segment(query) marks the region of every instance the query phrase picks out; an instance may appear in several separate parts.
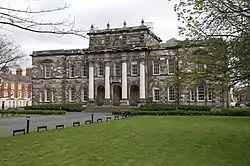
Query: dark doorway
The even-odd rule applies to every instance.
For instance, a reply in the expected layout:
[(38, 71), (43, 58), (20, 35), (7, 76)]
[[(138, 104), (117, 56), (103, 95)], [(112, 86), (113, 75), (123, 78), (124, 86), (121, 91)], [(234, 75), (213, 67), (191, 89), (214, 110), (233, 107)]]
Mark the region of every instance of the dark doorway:
[(121, 97), (122, 91), (121, 87), (119, 85), (115, 85), (113, 88), (113, 105), (115, 106), (119, 106), (120, 104)]
[(139, 97), (139, 87), (136, 85), (132, 85), (130, 88), (130, 105), (133, 106), (137, 106), (138, 105)]
[(99, 87), (98, 85), (97, 91), (96, 102), (97, 106), (102, 106), (104, 104), (105, 94), (105, 90), (104, 86), (100, 85)]

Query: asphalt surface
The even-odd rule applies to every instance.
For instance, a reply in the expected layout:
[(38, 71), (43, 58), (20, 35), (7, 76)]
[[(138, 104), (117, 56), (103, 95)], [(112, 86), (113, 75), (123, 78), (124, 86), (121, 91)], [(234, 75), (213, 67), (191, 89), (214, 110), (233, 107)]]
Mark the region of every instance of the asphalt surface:
[[(30, 120), (30, 131), (36, 131), (37, 127), (46, 125), (48, 128), (48, 130), (55, 129), (57, 124), (58, 125), (65, 125), (65, 127), (67, 127), (72, 126), (73, 122), (80, 122), (82, 126), (86, 120), (91, 120), (91, 113), (88, 113), (79, 112), (75, 113), (67, 113), (66, 115), (40, 116), (31, 117)], [(11, 136), (14, 129), (26, 129), (26, 124), (27, 120), (26, 117), (18, 117), (14, 118), (0, 118), (0, 137), (9, 136)], [(115, 117), (110, 114), (112, 113), (95, 113), (94, 116), (94, 121), (95, 123), (97, 119), (102, 118), (103, 121), (105, 121), (107, 116), (112, 116), (112, 120)]]

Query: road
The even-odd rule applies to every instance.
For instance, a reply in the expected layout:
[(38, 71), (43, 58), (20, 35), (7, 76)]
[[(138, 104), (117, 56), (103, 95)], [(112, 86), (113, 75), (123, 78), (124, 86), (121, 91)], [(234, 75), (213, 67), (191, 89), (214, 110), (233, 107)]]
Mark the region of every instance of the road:
[[(72, 126), (73, 122), (79, 121), (82, 125), (87, 120), (91, 120), (91, 113), (76, 112), (72, 113), (68, 113), (65, 115), (42, 116), (40, 116), (30, 117), (30, 131), (36, 131), (37, 127), (40, 126), (44, 126), (44, 125), (48, 126), (48, 130), (55, 129), (55, 126), (61, 124), (65, 125), (65, 127), (67, 127)], [(12, 135), (12, 131), (15, 129), (26, 129), (26, 117), (18, 117), (16, 118), (4, 118), (0, 119), (0, 137)], [(95, 122), (98, 118), (102, 118), (105, 121), (107, 116), (112, 116), (111, 113), (95, 113), (94, 116), (94, 120)]]

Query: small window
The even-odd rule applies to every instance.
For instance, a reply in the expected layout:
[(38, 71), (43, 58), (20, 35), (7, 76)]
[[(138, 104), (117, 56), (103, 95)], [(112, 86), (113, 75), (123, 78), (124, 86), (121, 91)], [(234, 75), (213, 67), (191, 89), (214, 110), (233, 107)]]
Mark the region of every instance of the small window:
[(50, 65), (46, 65), (45, 64), (44, 69), (45, 78), (50, 78), (51, 76), (51, 72)]
[(101, 61), (99, 64), (99, 76), (103, 76), (104, 74), (104, 65)]
[(73, 88), (72, 87), (69, 91), (69, 100), (70, 102), (74, 102), (75, 96), (75, 92)]
[(204, 101), (205, 97), (205, 91), (204, 86), (198, 86), (197, 90), (198, 98), (199, 101)]
[(160, 75), (160, 65), (159, 61), (154, 61), (153, 66), (153, 75)]
[(195, 99), (195, 93), (192, 89), (190, 92), (190, 101), (194, 101)]
[(121, 63), (120, 62), (116, 62), (115, 65), (115, 76), (121, 76)]
[(83, 89), (82, 92), (82, 101), (87, 101), (88, 97), (88, 94), (87, 89)]
[(160, 99), (160, 91), (157, 87), (157, 89), (154, 89), (153, 92), (153, 100), (155, 101), (159, 101)]
[(169, 87), (168, 90), (168, 100), (171, 101), (175, 101), (175, 88), (173, 87)]
[(71, 65), (70, 63), (69, 72), (69, 77), (72, 77), (70, 78), (75, 77), (75, 64), (73, 62)]
[(83, 65), (82, 70), (82, 77), (87, 77), (87, 65)]
[(174, 74), (175, 72), (175, 60), (173, 59), (168, 59), (168, 74)]
[(22, 98), (22, 94), (20, 90), (18, 93), (18, 98)]
[(138, 66), (137, 62), (132, 62), (131, 65), (131, 75), (134, 76), (138, 75)]

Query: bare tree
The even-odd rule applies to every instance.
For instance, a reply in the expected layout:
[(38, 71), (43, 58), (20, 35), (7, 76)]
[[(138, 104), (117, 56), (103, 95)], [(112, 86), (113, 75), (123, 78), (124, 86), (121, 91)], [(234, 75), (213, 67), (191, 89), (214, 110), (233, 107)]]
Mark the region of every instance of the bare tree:
[(43, 20), (39, 21), (35, 17), (41, 14), (46, 14), (63, 11), (64, 10), (70, 7), (66, 4), (62, 7), (48, 9), (34, 10), (29, 7), (25, 9), (17, 9), (10, 7), (5, 7), (0, 5), (0, 27), (4, 29), (5, 29), (6, 25), (9, 26), (15, 27), (20, 29), (32, 32), (41, 33), (53, 34), (64, 35), (70, 34), (72, 35), (76, 35), (84, 38), (88, 38), (86, 34), (87, 30), (85, 29), (78, 29), (75, 27), (75, 23), (74, 18), (72, 21), (70, 18), (66, 19), (61, 19), (63, 20), (58, 22), (46, 21)]

